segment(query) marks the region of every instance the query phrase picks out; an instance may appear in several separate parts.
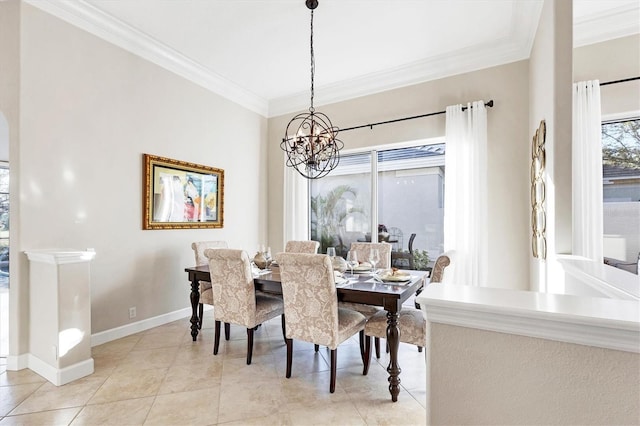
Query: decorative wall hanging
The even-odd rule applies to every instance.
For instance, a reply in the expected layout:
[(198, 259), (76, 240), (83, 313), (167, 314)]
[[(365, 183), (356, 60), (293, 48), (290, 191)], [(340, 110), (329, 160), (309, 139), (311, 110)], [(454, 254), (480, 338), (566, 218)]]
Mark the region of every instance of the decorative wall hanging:
[(546, 196), (545, 173), (545, 166), (546, 158), (545, 149), (546, 127), (545, 121), (542, 120), (532, 140), (531, 186), (531, 197), (532, 215), (531, 219), (532, 233), (532, 249), (533, 257), (542, 259), (546, 259), (546, 223), (545, 200)]
[(178, 229), (201, 228), (223, 228), (224, 170), (147, 154), (143, 154), (144, 163), (143, 168), (144, 201), (143, 210), (143, 229)]

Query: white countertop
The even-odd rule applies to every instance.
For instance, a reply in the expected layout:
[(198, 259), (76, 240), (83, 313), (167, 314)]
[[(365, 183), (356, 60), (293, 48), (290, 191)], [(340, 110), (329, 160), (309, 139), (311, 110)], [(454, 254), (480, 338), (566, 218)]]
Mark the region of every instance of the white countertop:
[(416, 299), (421, 305), (428, 321), (536, 337), (635, 352), (640, 352), (640, 302), (632, 300), (624, 300), (543, 293), (493, 288), (482, 288), (470, 286), (431, 284)]

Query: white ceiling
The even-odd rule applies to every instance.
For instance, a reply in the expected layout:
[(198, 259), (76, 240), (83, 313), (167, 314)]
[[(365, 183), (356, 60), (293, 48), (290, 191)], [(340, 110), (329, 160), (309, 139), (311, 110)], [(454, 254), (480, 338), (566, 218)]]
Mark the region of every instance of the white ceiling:
[[(308, 108), (310, 80), (310, 12), (301, 0), (25, 0), (29, 3), (152, 61), (265, 116), (273, 116)], [(315, 106), (528, 58), (542, 7), (543, 0), (320, 0), (314, 15), (314, 46), (316, 61)], [(574, 0), (574, 44), (580, 46), (640, 32), (640, 0)]]

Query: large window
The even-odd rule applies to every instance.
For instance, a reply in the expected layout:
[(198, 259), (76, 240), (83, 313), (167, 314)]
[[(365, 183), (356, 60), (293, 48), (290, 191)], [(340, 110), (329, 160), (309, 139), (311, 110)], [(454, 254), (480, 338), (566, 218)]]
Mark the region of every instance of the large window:
[(640, 118), (619, 121), (605, 122), (602, 126), (603, 166), (603, 209), (604, 249), (605, 263), (625, 269), (631, 272), (637, 273), (637, 264), (640, 253)]
[(320, 252), (325, 252), (327, 247), (335, 247), (338, 254), (345, 255), (353, 241), (390, 241), (395, 252), (408, 251), (410, 240), (417, 268), (426, 267), (427, 259), (434, 260), (443, 248), (444, 164), (445, 145), (441, 139), (433, 142), (398, 148), (382, 148), (342, 154), (339, 166), (326, 177), (311, 181), (310, 188), (311, 218), (311, 238), (321, 242)]

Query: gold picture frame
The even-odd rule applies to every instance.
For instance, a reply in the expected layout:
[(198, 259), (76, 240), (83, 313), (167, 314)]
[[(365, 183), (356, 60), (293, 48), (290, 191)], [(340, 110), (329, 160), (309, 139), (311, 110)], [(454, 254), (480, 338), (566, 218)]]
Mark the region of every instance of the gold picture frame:
[(223, 228), (224, 204), (224, 170), (212, 167), (167, 158), (143, 153), (143, 226), (143, 230), (162, 229), (190, 229)]

